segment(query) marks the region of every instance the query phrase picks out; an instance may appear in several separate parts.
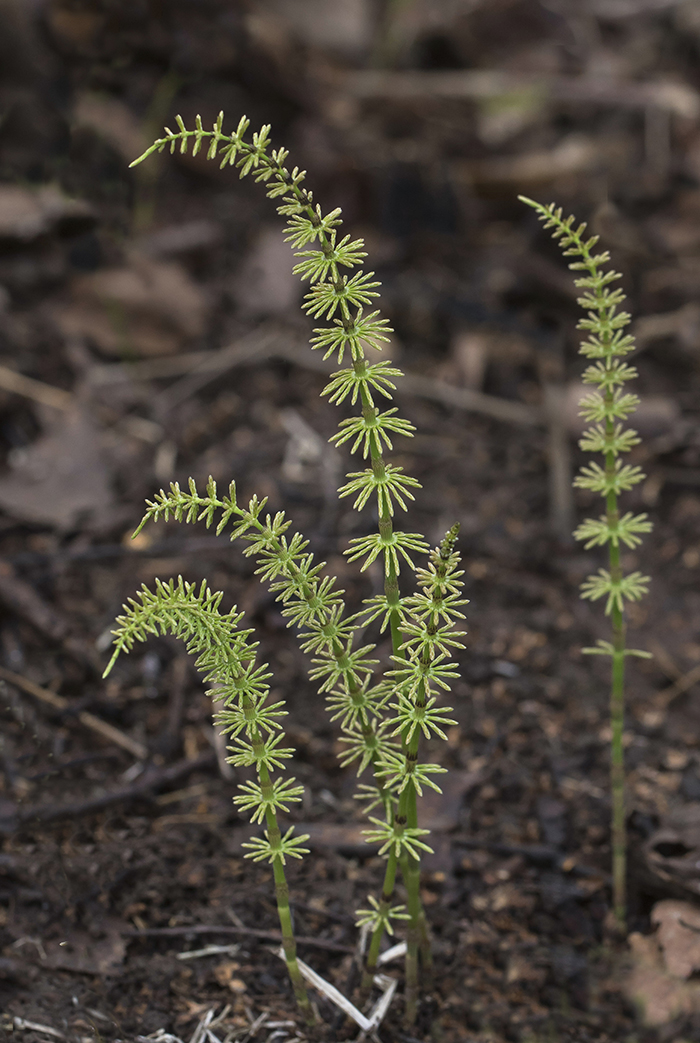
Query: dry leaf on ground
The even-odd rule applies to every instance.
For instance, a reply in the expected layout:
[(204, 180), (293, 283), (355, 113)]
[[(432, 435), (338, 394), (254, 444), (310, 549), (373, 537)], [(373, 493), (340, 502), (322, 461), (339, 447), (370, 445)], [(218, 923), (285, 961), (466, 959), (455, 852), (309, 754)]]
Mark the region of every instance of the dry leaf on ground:
[(114, 503), (110, 469), (101, 450), (98, 433), (89, 417), (77, 410), (58, 413), (46, 410), (44, 424), (45, 432), (28, 447), (10, 456), (11, 472), (0, 478), (0, 508), (12, 517), (35, 524), (49, 525), (61, 530), (69, 529), (79, 523), (98, 528), (114, 517)]
[(285, 242), (280, 229), (276, 226), (266, 226), (261, 229), (241, 268), (232, 283), (232, 296), (239, 310), (244, 314), (257, 316), (284, 313), (295, 307), (299, 299), (301, 287), (298, 277), (292, 271), (295, 261), (294, 253), (289, 244)]
[(687, 902), (676, 900), (663, 900), (654, 906), (651, 916), (652, 923), (658, 925), (656, 937), (662, 951), (664, 961), (667, 971), (675, 977), (686, 979), (700, 969), (700, 909)]
[(263, 8), (272, 19), (286, 23), (286, 28), (306, 44), (352, 52), (364, 49), (371, 44), (374, 29), (372, 5), (366, 0), (344, 0), (343, 4), (331, 0), (269, 0)]
[(65, 335), (89, 337), (100, 351), (108, 355), (139, 357), (170, 354), (178, 351), (187, 340), (203, 335), (210, 305), (206, 294), (190, 277), (182, 266), (174, 262), (161, 262), (133, 253), (124, 267), (105, 269), (75, 279), (72, 284), (70, 301), (55, 307), (54, 316)]
[(658, 1026), (663, 1025), (682, 1015), (689, 1015), (700, 1012), (700, 983), (673, 976), (667, 969), (656, 938), (644, 936), (635, 932), (630, 935), (629, 941), (633, 962), (633, 968), (625, 983), (624, 992), (639, 1010), (644, 1023), (648, 1026)]
[(475, 771), (463, 770), (454, 770), (438, 779), (442, 793), (438, 793), (426, 786), (422, 796), (418, 798), (419, 818), (428, 824), (433, 832), (448, 832), (456, 828), (460, 822), (460, 815), (466, 795), (484, 780), (485, 774), (483, 768)]
[(73, 115), (76, 126), (89, 128), (113, 146), (127, 162), (142, 154), (150, 144), (150, 139), (144, 131), (143, 125), (124, 103), (113, 97), (83, 91), (76, 99)]
[(58, 224), (65, 221), (91, 221), (94, 215), (91, 207), (87, 202), (67, 197), (54, 185), (44, 185), (37, 189), (24, 188), (18, 185), (2, 184), (0, 188), (0, 239), (30, 241), (50, 231)]

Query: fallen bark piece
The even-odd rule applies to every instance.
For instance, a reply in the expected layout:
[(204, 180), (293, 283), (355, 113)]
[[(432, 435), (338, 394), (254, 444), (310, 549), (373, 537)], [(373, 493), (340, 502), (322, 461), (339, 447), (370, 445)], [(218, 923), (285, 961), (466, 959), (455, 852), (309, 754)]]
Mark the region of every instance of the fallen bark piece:
[(337, 85), (351, 96), (368, 99), (377, 98), (388, 100), (422, 99), (428, 97), (480, 100), (507, 97), (526, 91), (536, 92), (549, 103), (596, 105), (602, 108), (645, 110), (651, 105), (694, 121), (700, 116), (700, 96), (694, 88), (666, 79), (620, 82), (617, 78), (593, 76), (554, 76), (548, 77), (507, 73), (496, 69), (480, 70), (419, 70), (403, 71), (363, 70), (350, 73)]
[(41, 966), (52, 969), (70, 971), (77, 973), (104, 976), (118, 974), (126, 954), (127, 942), (121, 935), (118, 922), (112, 918), (107, 924), (102, 937), (96, 939), (83, 930), (71, 929), (63, 938), (45, 942), (45, 958), (41, 960)]
[(645, 864), (652, 877), (663, 882), (666, 891), (673, 889), (687, 895), (700, 895), (700, 802), (690, 802), (676, 808), (671, 808), (656, 831), (646, 840), (643, 849)]

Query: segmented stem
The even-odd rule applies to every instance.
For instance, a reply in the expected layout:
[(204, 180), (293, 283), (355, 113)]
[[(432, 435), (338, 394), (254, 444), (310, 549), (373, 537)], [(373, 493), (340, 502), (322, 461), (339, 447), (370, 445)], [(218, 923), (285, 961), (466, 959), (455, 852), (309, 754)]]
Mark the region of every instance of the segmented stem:
[[(397, 869), (400, 865), (409, 895), (409, 937), (407, 961), (407, 1013), (412, 1022), (417, 1000), (417, 953), (420, 946), (426, 969), (431, 963), (428, 932), (420, 897), (420, 836), (428, 832), (418, 827), (416, 796), (423, 783), (438, 788), (429, 776), (443, 769), (417, 763), (420, 732), (444, 735), (439, 725), (450, 722), (434, 707), (433, 687), (449, 688), (446, 678), (456, 676), (445, 659), (450, 648), (460, 643), (452, 629), (451, 606), (442, 610), (443, 625), (427, 631), (427, 644), (423, 645), (425, 606), (420, 597), (402, 599), (398, 583), (401, 564), (415, 570), (413, 555), (429, 550), (422, 536), (395, 529), (395, 510), (407, 511), (418, 482), (384, 459), (384, 448), (391, 449), (393, 435), (412, 436), (413, 425), (397, 416), (396, 407), (380, 411), (376, 401), (392, 398), (393, 379), (402, 374), (386, 362), (368, 363), (366, 349), (380, 350), (392, 330), (378, 312), (364, 310), (380, 294), (372, 273), (343, 274), (361, 264), (365, 254), (363, 241), (339, 237), (340, 209), (324, 215), (302, 183), (306, 172), (285, 167), (286, 149), (269, 150), (269, 126), (253, 134), (250, 144), (243, 139), (249, 123), (244, 116), (234, 134), (224, 135), (222, 113), (211, 131), (205, 131), (198, 116), (191, 132), (177, 116), (178, 131), (158, 140), (136, 163), (156, 150), (208, 146), (208, 154), (267, 184), (269, 198), (282, 198), (277, 211), (288, 219), (286, 240), (293, 244), (299, 262), (293, 270), (310, 283), (304, 311), (330, 324), (314, 330), (311, 346), (342, 361), (347, 351), (350, 365), (334, 374), (323, 392), (331, 402), (359, 404), (361, 415), (343, 420), (331, 441), (339, 445), (351, 440), (350, 453), (360, 453), (370, 466), (349, 474), (339, 496), (355, 496), (353, 507), (359, 511), (376, 496), (377, 533), (351, 540), (349, 560), (363, 559), (363, 571), (379, 557), (384, 567), (384, 592), (355, 617), (347, 617), (341, 597), (320, 575), (300, 536), (286, 543), (284, 515), (258, 520), (262, 506), (254, 497), (246, 513), (235, 504), (235, 491), (219, 502), (209, 484), (209, 498), (199, 498), (191, 482), (189, 500), (175, 485), (151, 506), (150, 516), (172, 513), (189, 521), (223, 511), (219, 531), (232, 518), (239, 519), (232, 534), (253, 541), (246, 552), (258, 555), (258, 571), (277, 593), (290, 624), (298, 626), (303, 649), (316, 654), (309, 677), (320, 682), (334, 720), (340, 718), (346, 748), (340, 763), (359, 762), (358, 775), (371, 765), (376, 785), (369, 788), (370, 808), (381, 804), (386, 820), (370, 832), (385, 842), (388, 861), (382, 900), (362, 912), (362, 922), (374, 924), (369, 960), (375, 964), (384, 930), (391, 930), (390, 919), (402, 915), (390, 905)], [(376, 663), (367, 657), (372, 645), (353, 650), (353, 639), (359, 628), (379, 618), (390, 631), (395, 669), (374, 685), (370, 684)], [(395, 716), (388, 720), (385, 709), (393, 696)], [(454, 583), (450, 598), (457, 605)]]
[(605, 514), (597, 519), (587, 519), (576, 529), (575, 538), (584, 541), (585, 548), (608, 545), (608, 570), (601, 569), (582, 584), (582, 597), (592, 600), (606, 599), (605, 613), (611, 618), (611, 641), (599, 641), (596, 648), (584, 649), (585, 653), (609, 656), (612, 661), (610, 693), (613, 911), (621, 931), (626, 927), (626, 852), (625, 777), (623, 738), (625, 701), (624, 684), (625, 658), (629, 655), (648, 657), (649, 653), (626, 647), (625, 601), (638, 601), (648, 590), (649, 578), (636, 572), (624, 575), (621, 559), (621, 544), (634, 549), (652, 526), (646, 515), (619, 514), (619, 496), (646, 477), (638, 466), (622, 465), (619, 456), (641, 442), (636, 431), (623, 428), (622, 423), (639, 405), (638, 396), (621, 391), (626, 382), (638, 376), (636, 370), (621, 359), (634, 349), (634, 338), (623, 332), (631, 317), (617, 309), (626, 297), (620, 289), (611, 290), (610, 285), (621, 277), (617, 272), (600, 268), (610, 260), (608, 252), (592, 254), (599, 237), (582, 238), (587, 225), (576, 226), (574, 217), (565, 219), (553, 203), (546, 207), (521, 196), (521, 200), (533, 208), (568, 256), (579, 258), (568, 267), (585, 274), (574, 283), (585, 292), (578, 302), (588, 313), (577, 326), (588, 333), (579, 350), (593, 363), (584, 371), (583, 380), (598, 389), (581, 400), (580, 414), (592, 424), (579, 442), (581, 449), (602, 453), (604, 466), (592, 462), (582, 468), (573, 485), (600, 493), (605, 503)]
[(283, 735), (278, 719), (286, 715), (282, 702), (268, 704), (267, 667), (255, 665), (256, 643), (248, 641), (251, 632), (237, 629), (243, 615), (234, 608), (227, 615), (220, 612), (221, 593), (212, 593), (203, 582), (199, 590), (181, 579), (165, 584), (157, 579), (155, 592), (143, 587), (137, 598), (124, 605), (125, 614), (119, 617), (114, 634), (115, 651), (104, 675), (110, 673), (118, 654), (130, 651), (136, 641), (143, 642), (153, 633), (168, 633), (185, 640), (188, 652), (197, 655), (196, 665), (214, 686), (208, 693), (224, 705), (216, 716), (222, 726), (235, 740), (227, 760), (238, 766), (255, 766), (257, 783), (242, 783), (233, 803), (252, 813), (252, 822), (266, 822), (265, 838), (254, 838), (243, 846), (250, 849), (246, 857), (272, 863), (283, 950), (290, 980), (298, 1006), (308, 1025), (313, 1025), (316, 1019), (298, 963), (289, 903), (289, 891), (284, 868), (286, 857), (299, 858), (309, 850), (301, 846), (308, 836), (292, 837), (293, 828), (281, 835), (276, 809), (287, 811), (287, 804), (301, 800), (303, 786), (294, 786), (295, 778), (271, 780), (271, 772), (280, 769), (294, 751), (279, 745)]
[[(288, 973), (297, 1004), (308, 1025), (313, 1026), (317, 1020), (310, 1002), (304, 979), (299, 968), (289, 898), (289, 890), (284, 866), (280, 857), (272, 861), (276, 901), (282, 939), (282, 946)], [(267, 805), (266, 814), (267, 834), (271, 847), (275, 848), (281, 844), (282, 837), (274, 807)], [(272, 792), (272, 784), (267, 766), (261, 765), (258, 775), (263, 796), (270, 796)]]

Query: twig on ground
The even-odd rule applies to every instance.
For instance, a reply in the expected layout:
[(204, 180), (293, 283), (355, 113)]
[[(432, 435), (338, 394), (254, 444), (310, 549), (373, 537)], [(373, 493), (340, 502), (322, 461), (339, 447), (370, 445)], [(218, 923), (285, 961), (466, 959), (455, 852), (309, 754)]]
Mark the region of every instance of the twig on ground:
[(57, 1039), (66, 1039), (65, 1034), (54, 1028), (15, 1016), (12, 1020), (12, 1025), (14, 1029), (21, 1030), (39, 1032)]
[(191, 374), (201, 364), (205, 364), (220, 353), (209, 350), (188, 352), (170, 356), (116, 363), (106, 363), (93, 366), (89, 371), (88, 378), (91, 387), (103, 387), (126, 382), (142, 382)]
[(656, 694), (654, 698), (654, 703), (657, 708), (665, 708), (679, 695), (687, 691), (700, 681), (700, 665), (697, 665), (677, 679), (674, 683)]
[(653, 654), (655, 662), (671, 681), (675, 683), (683, 676), (683, 672), (669, 652), (657, 639), (651, 639), (649, 643), (650, 650)]
[(550, 76), (506, 73), (499, 70), (448, 70), (432, 71), (414, 70), (402, 72), (363, 70), (338, 78), (337, 86), (341, 91), (357, 98), (408, 99), (445, 98), (482, 100), (527, 92), (540, 97), (544, 103), (580, 104), (645, 112), (650, 105), (695, 121), (700, 115), (700, 96), (691, 86), (666, 80), (635, 82), (597, 76)]
[(46, 822), (69, 818), (74, 819), (86, 814), (92, 813), (113, 805), (148, 796), (154, 790), (171, 784), (180, 780), (195, 771), (209, 769), (216, 761), (214, 751), (208, 751), (194, 760), (180, 761), (167, 768), (150, 770), (144, 773), (139, 782), (124, 788), (83, 802), (60, 805), (42, 805), (20, 809), (10, 818), (0, 819), (0, 834), (13, 832), (28, 822)]
[(96, 651), (85, 641), (70, 634), (69, 626), (65, 619), (27, 583), (15, 575), (8, 561), (0, 560), (0, 601), (9, 609), (30, 623), (37, 631), (50, 640), (60, 645), (78, 661), (92, 670), (100, 670), (100, 662)]
[[(101, 366), (94, 383), (107, 385), (118, 380), (137, 379), (145, 380), (172, 375), (184, 371), (187, 375), (155, 398), (155, 407), (160, 412), (170, 410), (233, 367), (253, 362), (260, 363), (272, 359), (278, 359), (329, 375), (335, 370), (335, 364), (309, 352), (307, 342), (295, 327), (284, 327), (277, 324), (267, 324), (217, 352), (193, 353), (180, 360), (151, 360), (127, 367), (123, 365)], [(504, 422), (528, 426), (545, 425), (545, 412), (532, 406), (465, 388), (459, 388), (442, 381), (430, 379), (418, 374), (406, 373), (397, 388), (397, 393), (403, 392), (470, 412), (480, 413)], [(155, 361), (159, 363), (168, 361), (168, 369), (153, 369)]]
[[(100, 735), (108, 741), (124, 749), (140, 760), (145, 760), (148, 756), (148, 748), (144, 745), (115, 727), (86, 711), (80, 711), (75, 714), (77, 720), (92, 731)], [(71, 705), (68, 699), (38, 685), (21, 675), (0, 667), (0, 678), (64, 714), (71, 714)]]
[(202, 359), (187, 375), (156, 396), (153, 402), (153, 407), (156, 415), (162, 416), (195, 394), (214, 380), (227, 370), (244, 363), (270, 357), (274, 350), (275, 342), (283, 336), (278, 325), (270, 323), (253, 330), (232, 344), (209, 354), (209, 358)]
[(131, 544), (100, 544), (72, 550), (58, 550), (54, 552), (36, 551), (25, 551), (6, 556), (5, 562), (20, 565), (35, 565), (46, 561), (60, 562), (98, 561), (128, 557), (142, 557), (149, 558), (168, 557), (217, 550), (231, 550), (232, 544), (228, 537), (205, 536), (192, 538), (167, 539), (145, 546)]
[(181, 728), (185, 705), (185, 698), (188, 670), (188, 662), (185, 656), (180, 655), (175, 658), (171, 666), (168, 687), (169, 694), (167, 716), (165, 727), (152, 744), (152, 750), (166, 757), (173, 754), (179, 750), (181, 741)]
[[(428, 378), (422, 375), (405, 372), (396, 389), (397, 394), (406, 393), (431, 400), (469, 412), (480, 413), (501, 421), (528, 426), (539, 426), (545, 423), (544, 412), (528, 405), (465, 388), (456, 387), (445, 382)], [(334, 371), (335, 365), (325, 361), (320, 356), (309, 353), (307, 348), (297, 348), (287, 340), (275, 347), (270, 354), (308, 369), (313, 369), (328, 374)]]
[(497, 855), (508, 856), (519, 855), (537, 866), (546, 867), (553, 867), (575, 875), (599, 878), (608, 880), (610, 876), (598, 870), (572, 861), (571, 857), (552, 847), (536, 844), (512, 844), (496, 842), (483, 841), (473, 838), (461, 838), (454, 835), (453, 842), (456, 846), (476, 850), (484, 850)]
[(34, 401), (60, 410), (67, 411), (75, 407), (75, 400), (72, 393), (52, 386), (19, 373), (5, 366), (0, 365), (0, 388), (30, 399)]
[[(279, 931), (270, 931), (243, 926), (223, 925), (206, 925), (198, 924), (185, 926), (126, 930), (121, 932), (122, 937), (134, 938), (163, 937), (179, 937), (191, 935), (217, 934), (239, 936), (248, 936), (279, 944), (281, 940), (281, 935)], [(328, 939), (299, 936), (295, 936), (297, 944), (344, 953), (353, 953), (355, 948)]]
[[(0, 365), (0, 388), (46, 406), (66, 412), (79, 408), (78, 399), (73, 393), (23, 375), (5, 366)], [(154, 442), (162, 433), (154, 422), (135, 416), (123, 416), (115, 426), (141, 441)]]

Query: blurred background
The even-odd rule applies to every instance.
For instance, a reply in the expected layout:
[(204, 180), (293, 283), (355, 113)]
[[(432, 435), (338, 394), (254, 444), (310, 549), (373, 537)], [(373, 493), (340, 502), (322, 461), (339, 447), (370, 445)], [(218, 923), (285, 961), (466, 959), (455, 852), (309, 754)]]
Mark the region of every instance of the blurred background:
[[(246, 113), (254, 130), (270, 122), (274, 146), (285, 145), (324, 209), (341, 206), (347, 231), (363, 237), (395, 335), (386, 350), (407, 375), (396, 402), (420, 431), (395, 457), (423, 483), (410, 524), (434, 542), (458, 519), (468, 584), (470, 637), (448, 759), (456, 780), (429, 884), (445, 940), (476, 894), (495, 934), (482, 937), (484, 968), (506, 944), (523, 953), (522, 923), (539, 938), (538, 963), (518, 956), (483, 1018), (505, 1034), (554, 1016), (561, 990), (589, 1018), (591, 988), (585, 954), (601, 935), (605, 884), (562, 893), (558, 870), (531, 892), (495, 892), (514, 871), (456, 847), (455, 836), (576, 851), (603, 872), (606, 862), (606, 669), (579, 653), (607, 630), (600, 608), (579, 602), (576, 587), (602, 560), (572, 544), (570, 531), (598, 502), (571, 494), (581, 427), (576, 292), (559, 252), (517, 194), (556, 203), (589, 223), (621, 272), (637, 340), (642, 444), (633, 456), (649, 476), (627, 499), (628, 509), (650, 511), (655, 532), (625, 564), (653, 575), (652, 595), (630, 611), (631, 639), (656, 655), (633, 669), (627, 742), (638, 843), (645, 844), (676, 806), (700, 801), (700, 590), (700, 0), (8, 0), (0, 0), (0, 667), (4, 694), (0, 732), (0, 819), (18, 867), (34, 861), (55, 922), (68, 915), (61, 879), (80, 892), (93, 861), (108, 879), (121, 841), (95, 839), (93, 806), (70, 813), (86, 832), (56, 869), (65, 834), (31, 832), (41, 804), (45, 822), (66, 820), (69, 803), (122, 787), (131, 760), (203, 772), (175, 816), (156, 810), (119, 819), (143, 870), (110, 909), (128, 922), (177, 923), (197, 870), (182, 870), (171, 909), (161, 909), (147, 874), (162, 874), (163, 836), (188, 851), (189, 830), (210, 829), (211, 872), (219, 872), (217, 831), (235, 820), (226, 771), (198, 680), (175, 644), (161, 639), (124, 662), (106, 685), (100, 681), (112, 620), (133, 590), (156, 575), (208, 580), (249, 613), (294, 710), (295, 772), (308, 786), (305, 819), (352, 818), (351, 783), (335, 767), (333, 727), (320, 719), (303, 657), (287, 634), (276, 604), (226, 537), (160, 525), (129, 541), (146, 499), (170, 480), (229, 481), (287, 511), (358, 603), (381, 584), (379, 574), (360, 579), (341, 555), (350, 537), (370, 532), (373, 521), (335, 500), (348, 460), (327, 445), (341, 416), (320, 395), (329, 369), (312, 353), (283, 227), (261, 187), (203, 158), (164, 153), (131, 170), (129, 165), (177, 115), (210, 125), (223, 108), (228, 130)], [(171, 1026), (189, 985), (136, 1016), (132, 989), (121, 1002), (138, 1030)], [(126, 740), (96, 756), (78, 715), (88, 712), (113, 725)], [(629, 1028), (629, 1006), (603, 994), (596, 1043)], [(648, 880), (633, 900), (633, 922), (648, 926)], [(39, 1016), (20, 988), (11, 992), (13, 1014)], [(456, 1027), (463, 1022), (463, 974), (452, 981)], [(7, 942), (13, 946), (35, 914), (27, 906)], [(339, 858), (337, 839), (317, 834), (328, 859)], [(444, 1039), (461, 1038), (445, 1003)], [(228, 989), (223, 971), (199, 987)], [(117, 946), (110, 974), (128, 958)]]

